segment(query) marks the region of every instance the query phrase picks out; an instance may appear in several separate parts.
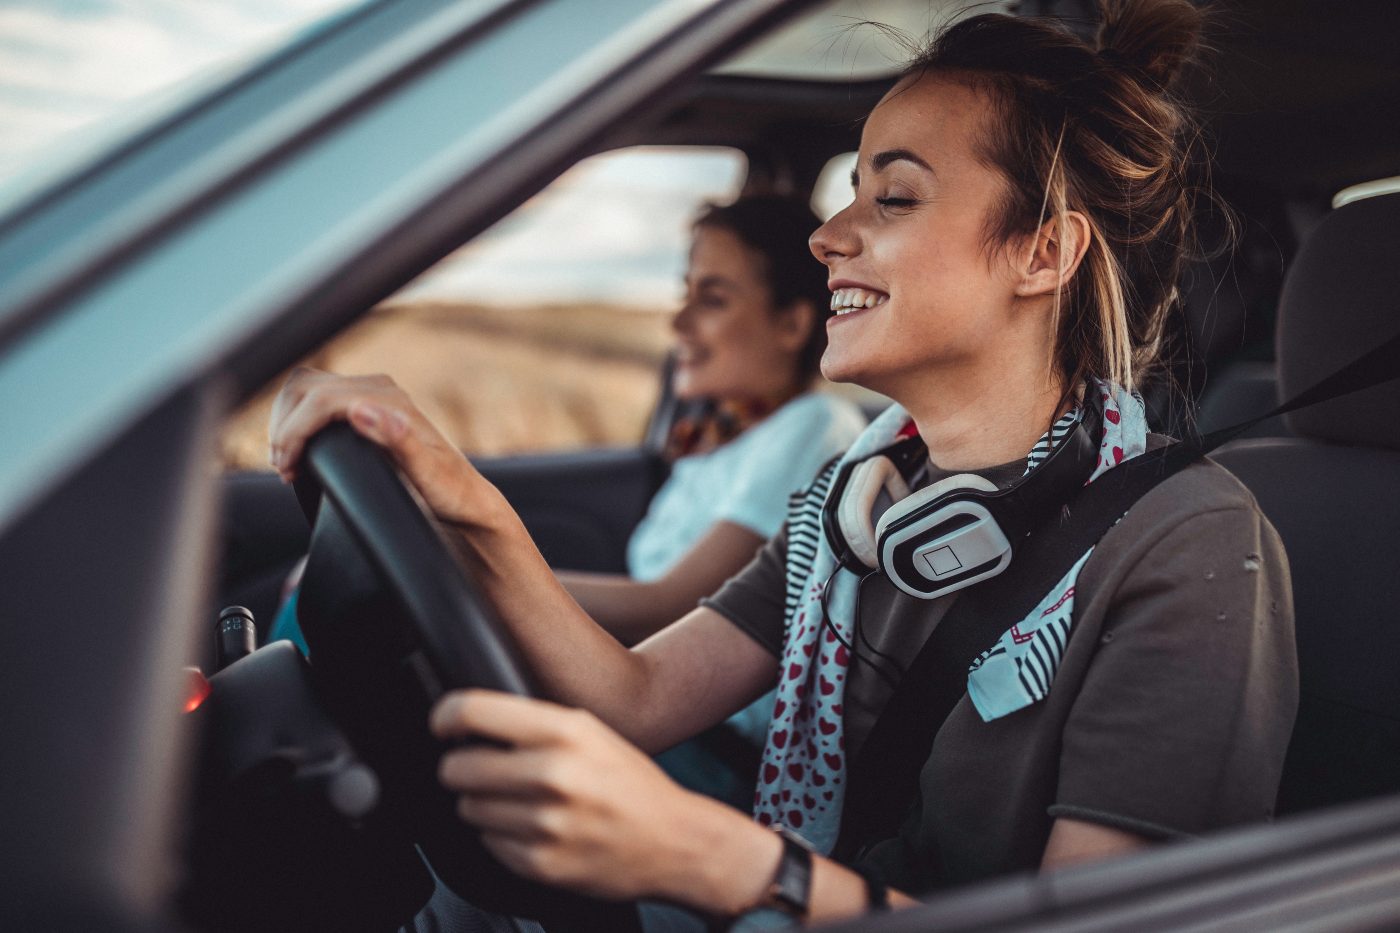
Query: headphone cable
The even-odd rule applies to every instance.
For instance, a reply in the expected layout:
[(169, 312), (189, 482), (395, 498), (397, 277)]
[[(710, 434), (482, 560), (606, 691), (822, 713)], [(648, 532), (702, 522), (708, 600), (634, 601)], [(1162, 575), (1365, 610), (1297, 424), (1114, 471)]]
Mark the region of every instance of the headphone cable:
[(906, 672), (902, 665), (894, 657), (879, 650), (867, 637), (860, 623), (860, 614), (859, 609), (865, 583), (871, 578), (877, 575), (881, 572), (877, 569), (870, 571), (863, 575), (858, 583), (854, 602), (853, 617), (853, 631), (871, 652), (883, 659), (890, 665), (901, 679)]
[[(831, 619), (828, 604), (832, 585), (837, 575), (844, 567), (844, 562), (838, 562), (837, 566), (824, 584), (820, 604), (822, 615), (822, 627), (829, 631), (836, 640), (851, 653), (853, 658), (863, 661), (893, 689), (898, 689), (898, 683), (883, 667), (861, 653), (854, 644), (846, 640), (836, 629)], [(857, 588), (852, 621), (854, 633), (860, 631), (858, 613), (861, 589), (865, 581), (879, 571), (871, 571), (860, 578)], [(899, 665), (886, 655), (874, 648), (862, 634), (862, 639), (875, 653), (889, 662), (903, 675)]]

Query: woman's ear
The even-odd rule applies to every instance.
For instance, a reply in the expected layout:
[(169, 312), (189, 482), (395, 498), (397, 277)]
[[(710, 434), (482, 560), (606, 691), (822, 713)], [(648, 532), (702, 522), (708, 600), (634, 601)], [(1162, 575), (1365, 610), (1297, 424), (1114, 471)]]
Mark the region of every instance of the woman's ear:
[(775, 318), (780, 346), (785, 352), (797, 353), (806, 345), (814, 328), (822, 325), (815, 308), (811, 300), (798, 298), (778, 309)]
[(1021, 298), (1053, 294), (1069, 285), (1088, 248), (1091, 235), (1090, 225), (1085, 215), (1077, 211), (1066, 211), (1046, 221), (1036, 233), (1032, 247), (1024, 259), (1014, 293)]

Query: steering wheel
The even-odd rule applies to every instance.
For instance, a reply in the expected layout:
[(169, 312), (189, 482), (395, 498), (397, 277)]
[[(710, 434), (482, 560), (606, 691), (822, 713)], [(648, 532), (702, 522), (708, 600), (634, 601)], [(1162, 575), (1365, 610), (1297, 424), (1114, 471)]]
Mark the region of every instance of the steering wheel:
[(386, 452), (342, 423), (329, 425), (309, 441), (295, 491), (313, 529), (298, 607), (316, 691), (364, 761), (378, 774), (388, 818), (401, 821), (443, 882), (468, 901), (484, 909), (539, 919), (551, 930), (639, 929), (635, 906), (584, 897), (521, 879), (497, 863), (482, 845), (478, 834), (457, 817), (452, 796), (436, 782), (437, 763), (445, 748), (427, 729), (431, 704), (447, 690), (477, 686), (529, 697), (535, 693), (508, 633), (467, 576), (417, 494), (402, 479)]

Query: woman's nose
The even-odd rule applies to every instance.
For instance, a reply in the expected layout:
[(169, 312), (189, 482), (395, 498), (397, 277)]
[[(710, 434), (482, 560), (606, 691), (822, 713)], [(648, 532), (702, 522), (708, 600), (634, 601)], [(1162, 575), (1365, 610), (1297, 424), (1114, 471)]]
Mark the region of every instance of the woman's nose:
[(678, 309), (672, 316), (670, 324), (673, 331), (677, 333), (684, 333), (690, 329), (693, 314), (691, 301), (685, 300)]
[(834, 215), (819, 227), (809, 238), (809, 248), (817, 260), (829, 265), (835, 259), (848, 258), (859, 249), (848, 216), (849, 207)]

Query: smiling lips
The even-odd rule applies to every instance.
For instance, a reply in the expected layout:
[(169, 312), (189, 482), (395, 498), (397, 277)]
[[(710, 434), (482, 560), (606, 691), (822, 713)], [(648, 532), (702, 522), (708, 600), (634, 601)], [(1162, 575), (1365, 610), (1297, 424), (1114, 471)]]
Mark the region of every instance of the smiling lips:
[(687, 365), (695, 365), (707, 358), (708, 354), (705, 350), (688, 344), (681, 343), (676, 346), (675, 353), (675, 359), (678, 364)]
[(866, 309), (875, 307), (888, 301), (888, 294), (862, 288), (848, 287), (834, 290), (831, 299), (831, 309), (839, 316)]

